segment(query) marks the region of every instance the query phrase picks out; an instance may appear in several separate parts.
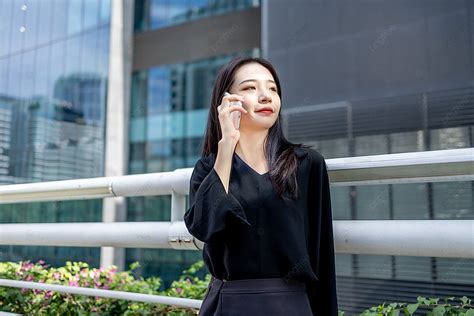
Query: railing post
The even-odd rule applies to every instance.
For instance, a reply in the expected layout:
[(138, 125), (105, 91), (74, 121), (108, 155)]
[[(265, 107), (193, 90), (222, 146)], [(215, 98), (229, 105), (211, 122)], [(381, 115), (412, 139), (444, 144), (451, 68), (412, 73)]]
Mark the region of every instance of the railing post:
[[(131, 62), (133, 31), (134, 1), (123, 0), (111, 1), (111, 12), (109, 54), (109, 65), (107, 93), (107, 99), (105, 165), (105, 176), (121, 176), (127, 174), (128, 168), (128, 144), (130, 109), (130, 87), (132, 66)], [(126, 217), (125, 198), (115, 200), (103, 199), (103, 222), (125, 221)], [(101, 266), (117, 265), (119, 270), (123, 270), (125, 263), (125, 252), (123, 248), (114, 249), (109, 247), (101, 248)]]
[(187, 196), (185, 195), (180, 194), (174, 191), (172, 192), (171, 207), (171, 222), (180, 221), (182, 222), (185, 211), (186, 204), (186, 200)]

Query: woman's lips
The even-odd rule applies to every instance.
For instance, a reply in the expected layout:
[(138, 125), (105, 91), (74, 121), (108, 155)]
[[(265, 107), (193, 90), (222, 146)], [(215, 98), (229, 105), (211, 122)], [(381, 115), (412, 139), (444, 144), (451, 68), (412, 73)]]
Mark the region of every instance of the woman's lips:
[(255, 113), (266, 115), (270, 115), (274, 113), (270, 110), (260, 110), (262, 111), (258, 111)]

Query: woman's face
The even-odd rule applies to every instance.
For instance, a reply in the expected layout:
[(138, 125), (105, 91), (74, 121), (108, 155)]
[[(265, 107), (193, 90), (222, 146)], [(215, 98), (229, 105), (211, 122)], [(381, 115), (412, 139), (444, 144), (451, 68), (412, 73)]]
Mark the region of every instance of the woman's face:
[[(244, 97), (243, 106), (249, 113), (241, 113), (240, 129), (268, 129), (276, 122), (280, 110), (281, 102), (280, 98), (277, 92), (277, 86), (271, 73), (267, 68), (258, 63), (252, 62), (239, 67), (234, 76), (234, 81), (228, 92), (232, 94), (237, 94)], [(259, 111), (268, 107), (270, 111)]]

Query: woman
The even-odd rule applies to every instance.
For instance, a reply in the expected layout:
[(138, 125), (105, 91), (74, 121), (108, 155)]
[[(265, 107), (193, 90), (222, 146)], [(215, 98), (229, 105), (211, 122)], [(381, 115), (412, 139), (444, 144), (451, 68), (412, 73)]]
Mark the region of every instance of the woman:
[[(283, 134), (280, 115), (281, 103), (281, 89), (279, 79), (273, 66), (263, 58), (236, 57), (221, 69), (214, 85), (202, 155), (195, 165), (190, 181), (189, 206), (184, 216), (185, 223), (191, 235), (204, 242), (203, 258), (212, 276), (199, 315), (315, 315), (330, 316), (337, 315), (337, 304), (334, 249), (329, 181), (324, 157), (314, 149), (289, 142)], [(241, 112), (240, 128), (236, 128), (229, 115), (235, 111)], [(237, 101), (242, 102), (242, 107), (230, 104)]]

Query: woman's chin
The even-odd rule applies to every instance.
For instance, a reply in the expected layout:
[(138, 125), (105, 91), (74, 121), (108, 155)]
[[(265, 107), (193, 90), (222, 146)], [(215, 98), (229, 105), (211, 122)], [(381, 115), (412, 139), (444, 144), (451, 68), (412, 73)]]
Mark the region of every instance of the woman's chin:
[(241, 124), (239, 130), (242, 131), (250, 131), (267, 130), (273, 126), (274, 122), (270, 122), (266, 121), (268, 122), (253, 122), (252, 124), (244, 125)]

